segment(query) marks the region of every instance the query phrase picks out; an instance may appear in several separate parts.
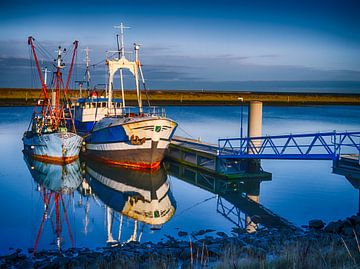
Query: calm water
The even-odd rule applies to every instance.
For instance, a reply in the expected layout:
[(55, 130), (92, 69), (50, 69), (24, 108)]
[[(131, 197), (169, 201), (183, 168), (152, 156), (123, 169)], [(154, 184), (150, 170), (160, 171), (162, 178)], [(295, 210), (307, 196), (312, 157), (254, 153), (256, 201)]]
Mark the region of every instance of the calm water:
[[(32, 108), (0, 108), (0, 149), (1, 154), (0, 171), (1, 182), (0, 195), (0, 253), (8, 252), (10, 248), (33, 248), (38, 237), (37, 249), (57, 249), (59, 236), (62, 248), (74, 246), (95, 248), (106, 245), (108, 241), (116, 241), (125, 242), (132, 239), (147, 241), (158, 241), (164, 239), (166, 235), (176, 235), (181, 230), (189, 233), (203, 229), (212, 229), (230, 234), (231, 229), (237, 226), (246, 227), (246, 216), (253, 215), (264, 207), (284, 219), (298, 226), (306, 224), (309, 219), (320, 218), (326, 222), (346, 217), (359, 212), (359, 192), (343, 176), (332, 174), (332, 163), (328, 161), (284, 161), (262, 160), (262, 168), (266, 171), (272, 173), (272, 180), (267, 180), (260, 183), (236, 182), (236, 193), (230, 192), (229, 196), (217, 196), (218, 191), (207, 191), (212, 184), (211, 180), (203, 180), (201, 188), (177, 177), (175, 169), (169, 170), (162, 169), (152, 174), (100, 166), (95, 163), (78, 162), (64, 168), (25, 160), (22, 154), (22, 133), (27, 128)], [(279, 134), (320, 131), (345, 130), (360, 130), (360, 107), (330, 107), (317, 106), (313, 107), (265, 107), (263, 118), (263, 134)], [(239, 135), (240, 107), (168, 107), (167, 115), (180, 123), (177, 135), (189, 136), (216, 143), (219, 137), (233, 137)], [(223, 216), (221, 204), (229, 208), (233, 206), (229, 201), (234, 202), (236, 215)], [(249, 198), (261, 204), (252, 211), (254, 205), (241, 193), (246, 193)], [(44, 216), (45, 206), (44, 200), (48, 206)], [(63, 190), (61, 196), (55, 192)], [(139, 217), (145, 209), (145, 216)], [(45, 222), (40, 230), (43, 217)]]

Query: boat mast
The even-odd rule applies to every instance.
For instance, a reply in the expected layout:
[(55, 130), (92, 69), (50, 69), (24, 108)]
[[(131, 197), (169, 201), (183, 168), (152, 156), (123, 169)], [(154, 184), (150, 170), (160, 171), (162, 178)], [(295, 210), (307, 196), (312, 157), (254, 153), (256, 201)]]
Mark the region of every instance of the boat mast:
[(85, 59), (86, 65), (85, 78), (87, 85), (87, 89), (88, 91), (90, 87), (91, 75), (90, 77), (89, 61), (90, 61), (89, 58), (89, 49), (90, 48), (86, 47), (85, 52), (86, 55)]
[(116, 72), (120, 69), (128, 69), (133, 75), (135, 79), (135, 83), (137, 95), (137, 99), (139, 108), (139, 113), (142, 113), (142, 103), (140, 90), (139, 85), (139, 65), (140, 65), (138, 52), (140, 47), (138, 44), (134, 44), (135, 55), (136, 61), (131, 61), (127, 60), (124, 54), (124, 46), (122, 46), (122, 54), (120, 59), (106, 59), (106, 65), (108, 65), (108, 73), (109, 77), (108, 90), (108, 113), (111, 114), (112, 99), (113, 93), (113, 79)]
[(67, 94), (69, 85), (70, 84), (70, 80), (74, 64), (75, 57), (77, 52), (78, 42), (76, 39), (73, 43), (74, 47), (73, 55), (72, 56), (72, 60), (71, 62), (69, 71), (66, 85), (65, 90), (65, 95)]
[(49, 100), (47, 88), (46, 84), (44, 82), (41, 71), (37, 56), (35, 50), (35, 46), (33, 41), (36, 40), (31, 36), (29, 37), (28, 38), (28, 45), (32, 46), (31, 47), (32, 53), (34, 57), (35, 62), (39, 76), (42, 87), (42, 90), (44, 95), (45, 103), (42, 104), (42, 113), (44, 116), (45, 112), (45, 104), (47, 109), (49, 108)]
[[(114, 26), (114, 28), (116, 28), (120, 29), (121, 41), (121, 48), (120, 50), (119, 39), (119, 35), (117, 35), (117, 42), (118, 54), (119, 60), (121, 57), (125, 57), (125, 53), (124, 36), (124, 29), (128, 29), (131, 27), (127, 27), (122, 24), (124, 23), (121, 23), (120, 26)], [(123, 76), (122, 68), (120, 68), (120, 80), (122, 96), (122, 102), (124, 108), (126, 106), (125, 101), (124, 89)]]
[(55, 126), (58, 127), (59, 123), (59, 119), (60, 117), (59, 112), (59, 108), (60, 90), (61, 86), (63, 86), (62, 75), (61, 69), (65, 67), (65, 64), (62, 63), (61, 54), (62, 54), (61, 47), (60, 45), (58, 48), (58, 50), (57, 63), (55, 75), (55, 107), (52, 109), (54, 109), (55, 121)]
[(135, 64), (136, 62), (135, 68), (136, 66), (135, 77), (136, 88), (138, 103), (139, 109), (139, 113), (141, 113), (143, 112), (142, 107), (142, 102), (140, 90), (139, 83), (139, 68), (140, 64), (139, 59), (139, 53), (140, 45), (134, 43), (135, 57)]

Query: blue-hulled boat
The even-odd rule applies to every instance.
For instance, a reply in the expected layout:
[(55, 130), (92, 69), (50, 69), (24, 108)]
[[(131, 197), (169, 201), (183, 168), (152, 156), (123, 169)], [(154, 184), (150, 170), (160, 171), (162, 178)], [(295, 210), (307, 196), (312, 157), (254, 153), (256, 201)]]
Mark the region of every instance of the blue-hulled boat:
[[(107, 93), (107, 107), (103, 107), (104, 103), (101, 104), (105, 116), (94, 125), (91, 131), (85, 138), (86, 150), (83, 154), (89, 157), (106, 163), (134, 168), (138, 168), (155, 169), (159, 168), (169, 144), (177, 126), (177, 123), (166, 116), (164, 109), (159, 109), (151, 106), (143, 108), (141, 92), (140, 93), (139, 80), (141, 79), (145, 89), (145, 82), (139, 58), (139, 45), (134, 44), (135, 61), (130, 61), (125, 57), (124, 44), (117, 54), (107, 58), (106, 63), (108, 70), (109, 77)], [(129, 107), (125, 105), (124, 91), (122, 87), (122, 103), (114, 102), (113, 95), (113, 81), (115, 73), (120, 71), (121, 86), (123, 85), (122, 76), (122, 70), (127, 70), (133, 75), (136, 88), (138, 107)]]
[[(92, 130), (96, 123), (107, 115), (108, 111), (107, 107), (108, 99), (103, 97), (99, 97), (95, 96), (91, 96), (87, 98), (79, 98), (73, 108), (72, 112), (74, 119), (75, 126), (78, 132), (82, 134), (87, 134)], [(116, 108), (114, 113), (121, 114), (122, 111), (121, 104), (122, 103), (121, 99), (112, 99), (112, 106)]]

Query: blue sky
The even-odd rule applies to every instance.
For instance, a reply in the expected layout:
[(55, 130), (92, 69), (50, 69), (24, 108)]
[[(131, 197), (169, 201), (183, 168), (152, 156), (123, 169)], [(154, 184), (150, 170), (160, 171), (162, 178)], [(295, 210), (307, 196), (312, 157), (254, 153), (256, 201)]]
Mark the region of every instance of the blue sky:
[[(92, 63), (99, 62), (105, 58), (105, 51), (116, 47), (115, 38), (116, 30), (112, 27), (122, 22), (131, 27), (125, 36), (129, 49), (134, 41), (142, 44), (141, 56), (149, 88), (214, 88), (235, 89), (244, 85), (244, 81), (360, 81), (360, 1), (292, 1), (223, 1), (219, 2), (205, 1), (98, 1), (33, 1), (4, 1), (0, 5), (0, 87), (18, 86), (27, 86), (25, 79), (12, 84), (13, 71), (26, 72), (24, 62), (28, 57), (27, 36), (32, 35), (50, 51), (54, 51), (57, 45), (61, 44), (67, 47), (75, 39), (79, 40), (81, 48), (90, 47)], [(99, 66), (93, 71), (95, 80), (99, 83), (105, 82), (106, 76), (104, 68)], [(84, 52), (79, 50), (78, 64), (82, 63)]]

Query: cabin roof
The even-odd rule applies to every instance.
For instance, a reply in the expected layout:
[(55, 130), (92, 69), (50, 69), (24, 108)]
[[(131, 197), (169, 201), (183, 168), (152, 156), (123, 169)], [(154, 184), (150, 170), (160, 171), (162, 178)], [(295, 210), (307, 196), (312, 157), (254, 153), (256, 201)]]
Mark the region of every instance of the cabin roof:
[[(92, 98), (88, 97), (90, 98), (80, 98), (76, 101), (79, 103), (92, 103), (97, 102), (95, 103), (102, 102), (107, 102), (108, 100), (108, 98)], [(122, 101), (122, 100), (117, 98), (113, 98), (113, 102), (117, 103), (121, 103)]]

